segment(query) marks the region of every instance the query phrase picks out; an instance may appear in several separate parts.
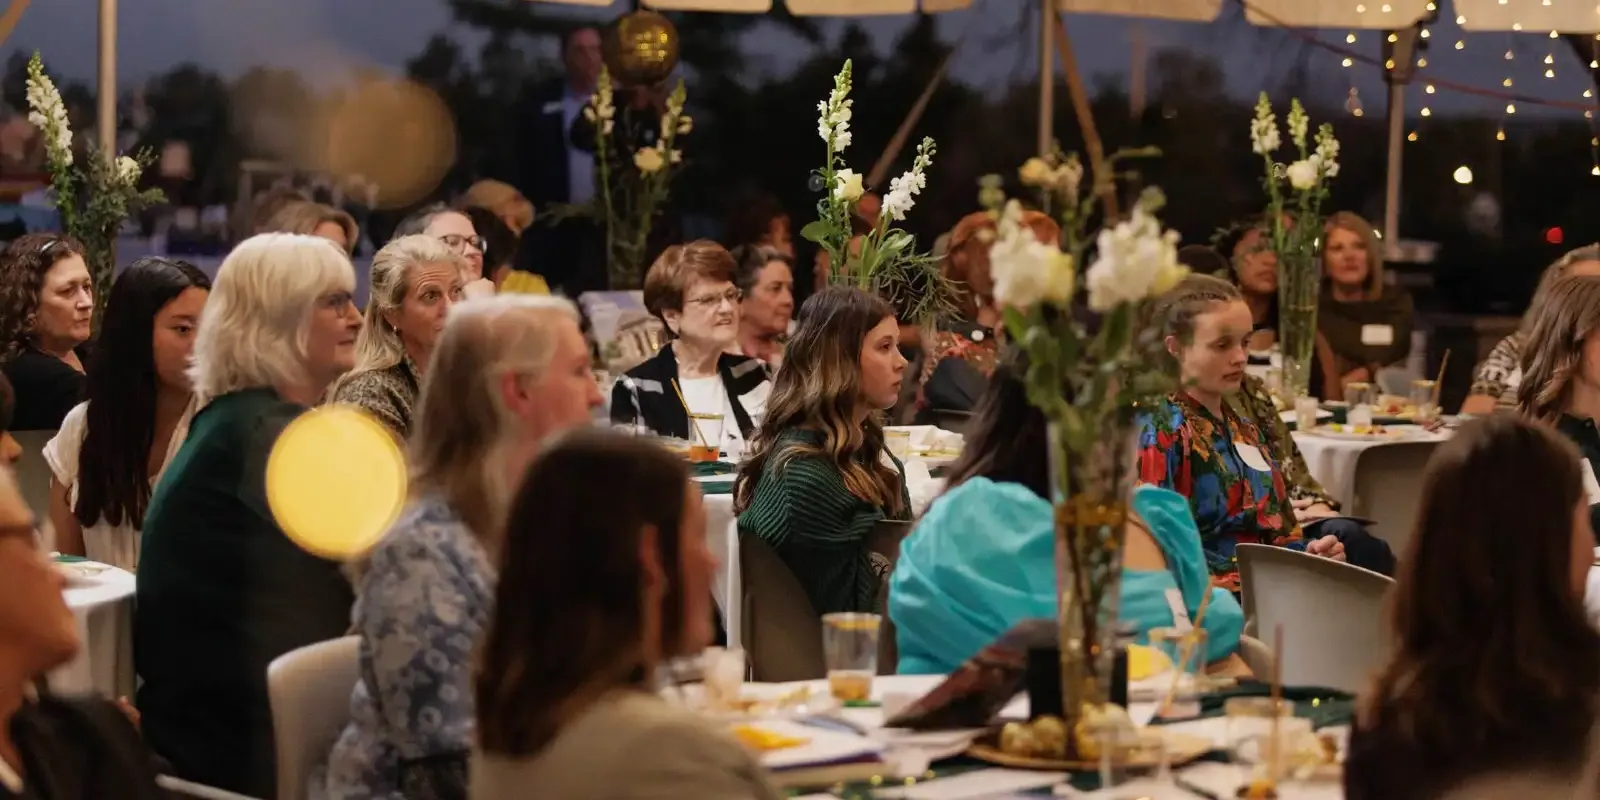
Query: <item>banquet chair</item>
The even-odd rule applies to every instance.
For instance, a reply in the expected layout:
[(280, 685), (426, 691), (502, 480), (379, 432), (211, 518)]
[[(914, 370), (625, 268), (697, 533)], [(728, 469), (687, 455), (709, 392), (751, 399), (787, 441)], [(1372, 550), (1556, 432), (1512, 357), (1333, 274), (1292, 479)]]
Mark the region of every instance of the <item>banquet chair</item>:
[(1258, 638), (1270, 642), (1280, 624), (1283, 631), (1283, 650), (1276, 655), (1284, 684), (1331, 688), (1354, 693), (1363, 689), (1370, 672), (1381, 664), (1386, 655), (1388, 643), (1384, 609), (1386, 594), (1394, 582), (1389, 578), (1361, 568), (1277, 546), (1240, 544), (1237, 549), (1246, 619), (1253, 620)]
[(782, 682), (818, 679), (825, 677), (821, 622), (797, 578), (769, 544), (755, 536), (741, 536), (739, 554), (742, 577), (743, 607), (741, 618), (741, 639), (750, 662), (752, 680), (759, 682)]
[(1250, 670), (1257, 680), (1267, 681), (1271, 675), (1275, 659), (1269, 646), (1252, 635), (1242, 634), (1240, 638), (1238, 653), (1241, 659)]
[(52, 473), (43, 453), (44, 446), (58, 433), (54, 430), (35, 430), (31, 431), (13, 431), (12, 435), (21, 448), (21, 456), (14, 466), (19, 490), (40, 524), (49, 517), (49, 490)]
[(349, 718), (350, 698), (359, 678), (359, 637), (352, 635), (308, 645), (279, 656), (268, 665), (267, 678), (274, 733), (277, 768), (278, 800), (303, 800), (306, 796), (307, 781), (314, 767), (324, 760)]
[(1352, 501), (1347, 513), (1373, 520), (1372, 533), (1387, 542), (1397, 557), (1402, 555), (1411, 537), (1420, 507), (1422, 483), (1426, 465), (1439, 442), (1418, 441), (1387, 444), (1366, 448), (1359, 453), (1356, 460)]

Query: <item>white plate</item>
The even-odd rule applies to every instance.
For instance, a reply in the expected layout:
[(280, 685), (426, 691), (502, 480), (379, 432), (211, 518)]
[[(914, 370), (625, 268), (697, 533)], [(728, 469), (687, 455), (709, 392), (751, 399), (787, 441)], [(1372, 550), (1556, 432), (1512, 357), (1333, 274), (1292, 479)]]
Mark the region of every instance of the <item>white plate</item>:
[(1402, 441), (1419, 437), (1425, 432), (1420, 426), (1412, 425), (1386, 425), (1383, 433), (1361, 433), (1333, 430), (1326, 426), (1319, 426), (1308, 432), (1313, 435), (1334, 440), (1371, 442)]
[[(1286, 424), (1292, 423), (1296, 422), (1297, 415), (1295, 411), (1291, 409), (1280, 412), (1280, 419)], [(1332, 418), (1334, 416), (1333, 412), (1319, 408), (1316, 414), (1316, 419), (1320, 420)]]
[(786, 720), (763, 720), (750, 726), (781, 735), (807, 739), (807, 744), (761, 754), (760, 759), (763, 766), (772, 770), (789, 769), (830, 764), (882, 753), (885, 748), (884, 743), (861, 736), (828, 728), (810, 726)]

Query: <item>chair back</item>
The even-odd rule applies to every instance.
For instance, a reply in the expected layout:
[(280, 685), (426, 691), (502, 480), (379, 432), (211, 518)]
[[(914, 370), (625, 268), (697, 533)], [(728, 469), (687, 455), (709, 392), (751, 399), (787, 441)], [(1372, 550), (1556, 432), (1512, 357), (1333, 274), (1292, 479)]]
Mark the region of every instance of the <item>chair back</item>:
[(1283, 651), (1277, 655), (1284, 684), (1327, 687), (1355, 693), (1363, 689), (1371, 672), (1382, 664), (1388, 649), (1388, 632), (1384, 615), (1385, 597), (1394, 582), (1388, 577), (1340, 562), (1275, 546), (1242, 544), (1237, 549), (1246, 618), (1254, 618), (1260, 640), (1271, 642), (1279, 625), (1283, 631)]
[(54, 430), (36, 430), (32, 431), (15, 431), (11, 434), (21, 447), (21, 456), (14, 466), (19, 490), (40, 524), (47, 520), (49, 515), (50, 497), (49, 491), (52, 472), (43, 455), (44, 446), (58, 433)]
[(741, 535), (739, 551), (744, 605), (741, 623), (741, 639), (750, 663), (752, 679), (759, 682), (784, 682), (825, 678), (821, 620), (797, 578), (769, 544), (754, 535)]
[(1364, 449), (1357, 455), (1352, 503), (1348, 513), (1373, 520), (1372, 533), (1387, 542), (1397, 557), (1402, 555), (1412, 535), (1420, 508), (1422, 483), (1426, 465), (1440, 442), (1430, 441), (1416, 441), (1380, 445)]
[(277, 769), (278, 800), (304, 800), (307, 795), (307, 782), (314, 767), (323, 761), (350, 718), (351, 695), (359, 679), (359, 637), (352, 635), (308, 645), (279, 656), (268, 665), (267, 678), (273, 723)]

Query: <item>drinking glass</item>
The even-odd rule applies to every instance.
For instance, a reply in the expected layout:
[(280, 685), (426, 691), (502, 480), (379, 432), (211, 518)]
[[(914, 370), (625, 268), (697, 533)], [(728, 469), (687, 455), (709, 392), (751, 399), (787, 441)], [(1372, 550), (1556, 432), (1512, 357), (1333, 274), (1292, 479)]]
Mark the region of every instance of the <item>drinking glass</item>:
[(1317, 416), (1320, 406), (1318, 399), (1314, 397), (1302, 396), (1294, 399), (1294, 408), (1296, 429), (1300, 431), (1309, 431), (1317, 426)]
[(1345, 389), (1345, 398), (1349, 407), (1347, 421), (1355, 433), (1369, 433), (1372, 429), (1373, 405), (1377, 399), (1371, 384), (1363, 382), (1350, 382)]
[(730, 710), (740, 698), (746, 669), (744, 650), (738, 648), (707, 647), (703, 653), (701, 665), (702, 679), (707, 705), (714, 710)]
[(695, 462), (708, 462), (717, 461), (720, 456), (724, 422), (724, 417), (720, 414), (709, 414), (695, 413), (690, 415), (689, 460)]
[(1412, 380), (1409, 400), (1416, 406), (1415, 420), (1418, 424), (1427, 425), (1432, 423), (1438, 419), (1440, 410), (1436, 400), (1436, 381), (1428, 379)]
[(903, 462), (910, 458), (911, 452), (911, 438), (910, 431), (902, 429), (885, 429), (884, 434), (886, 447), (890, 453)]
[(1197, 628), (1160, 627), (1149, 630), (1148, 640), (1151, 647), (1165, 655), (1173, 666), (1170, 674), (1163, 675), (1156, 684), (1163, 700), (1156, 713), (1163, 719), (1189, 719), (1199, 716), (1201, 711), (1200, 695), (1203, 681), (1203, 667), (1205, 660), (1206, 630)]
[(1239, 749), (1260, 735), (1270, 732), (1274, 714), (1281, 720), (1294, 717), (1293, 703), (1281, 699), (1274, 701), (1271, 697), (1257, 696), (1228, 698), (1224, 703), (1224, 710), (1228, 748), (1237, 761)]
[(873, 678), (877, 671), (878, 642), (881, 620), (878, 615), (867, 613), (841, 612), (823, 615), (823, 647), (829, 687), (833, 696), (842, 702), (864, 701), (870, 698)]

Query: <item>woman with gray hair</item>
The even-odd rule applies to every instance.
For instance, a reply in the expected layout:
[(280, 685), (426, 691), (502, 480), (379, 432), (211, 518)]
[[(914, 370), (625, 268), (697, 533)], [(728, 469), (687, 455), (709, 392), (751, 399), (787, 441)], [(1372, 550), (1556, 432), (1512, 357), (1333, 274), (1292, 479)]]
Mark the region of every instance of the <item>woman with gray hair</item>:
[(1519, 387), (1523, 374), (1523, 351), (1538, 311), (1547, 304), (1549, 288), (1565, 275), (1600, 275), (1600, 244), (1593, 244), (1568, 251), (1544, 270), (1529, 306), (1517, 330), (1500, 341), (1476, 368), (1468, 397), (1463, 402), (1459, 413), (1478, 416), (1516, 408)]
[(470, 677), (474, 643), (490, 618), (507, 504), (543, 440), (557, 432), (588, 424), (602, 400), (590, 369), (590, 359), (575, 306), (563, 298), (512, 294), (462, 302), (451, 311), (434, 350), (408, 449), (412, 497), (395, 524), (368, 557), (360, 579), (353, 617), (361, 642), (360, 676), (351, 700), (352, 719), (334, 745), (326, 769), (313, 776), (309, 789), (312, 798), (403, 797), (413, 800), (465, 799), (467, 790), (467, 761), (473, 739), (474, 715)]
[(149, 501), (143, 527), (137, 593), (135, 666), (143, 682), (137, 698), (147, 739), (182, 778), (254, 797), (275, 797), (273, 733), (266, 683), (266, 667), (277, 655), (344, 634), (353, 594), (337, 563), (313, 556), (292, 543), (275, 521), (266, 497), (265, 472), (272, 446), (288, 424), (319, 401), (330, 384), (353, 365), (361, 317), (352, 300), (354, 274), (349, 260), (333, 243), (318, 237), (277, 233), (254, 236), (233, 249), (220, 268), (198, 326), (190, 374), (201, 405), (183, 445), (168, 464)]
[(331, 401), (354, 405), (371, 414), (402, 441), (410, 435), (412, 415), (433, 347), (453, 304), (462, 300), (466, 260), (444, 242), (422, 234), (395, 238), (375, 254), (371, 268), (371, 294), (356, 348), (356, 367), (335, 385)]

